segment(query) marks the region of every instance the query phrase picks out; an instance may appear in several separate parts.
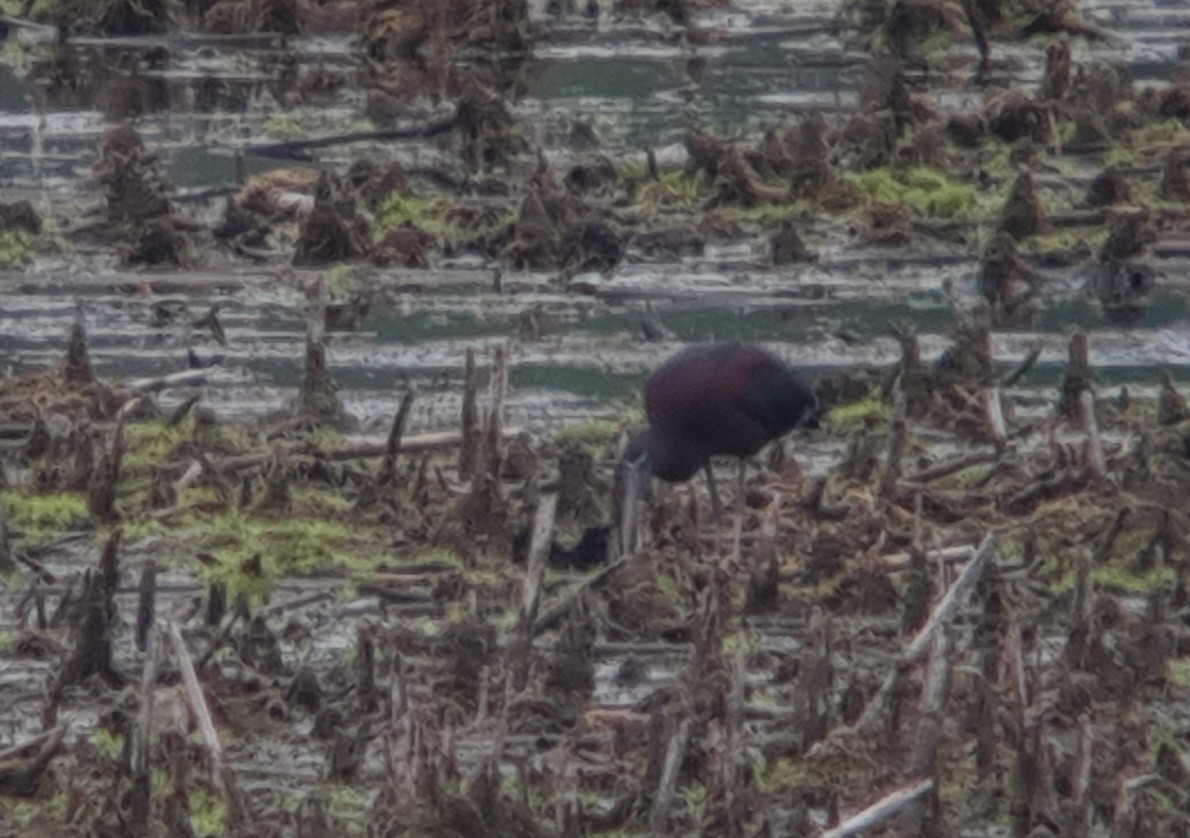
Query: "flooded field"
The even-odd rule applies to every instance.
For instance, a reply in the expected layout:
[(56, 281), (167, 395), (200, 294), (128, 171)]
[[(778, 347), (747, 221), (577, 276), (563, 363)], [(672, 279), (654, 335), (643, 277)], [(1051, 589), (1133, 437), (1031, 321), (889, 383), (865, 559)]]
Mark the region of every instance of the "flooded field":
[[(703, 2), (374, 1), (0, 2), (0, 836), (187, 835), (327, 836), (830, 835), (1190, 836), (1190, 524), (1182, 503), (1190, 484), (1190, 129), (1190, 3)], [(813, 379), (824, 411), (818, 431), (798, 431), (749, 463), (745, 501), (713, 517), (702, 482), (652, 487), (639, 547), (621, 551), (621, 444), (643, 420), (639, 391), (648, 373), (685, 345), (726, 339), (760, 344)]]

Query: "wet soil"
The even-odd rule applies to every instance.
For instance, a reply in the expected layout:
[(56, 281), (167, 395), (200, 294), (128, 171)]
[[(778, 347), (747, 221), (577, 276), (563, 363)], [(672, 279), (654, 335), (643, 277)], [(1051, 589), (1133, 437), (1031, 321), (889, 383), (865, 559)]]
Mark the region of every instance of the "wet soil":
[[(38, 225), (14, 210), (0, 248), (0, 700), (0, 835), (352, 835), (811, 834), (908, 785), (918, 795), (870, 835), (1178, 835), (1187, 830), (1190, 712), (1185, 496), (1190, 345), (1184, 272), (1190, 253), (1177, 147), (1190, 139), (1177, 96), (1187, 10), (1145, 2), (1090, 3), (1041, 15), (1041, 36), (994, 30), (988, 67), (950, 8), (901, 12), (930, 31), (890, 85), (871, 83), (874, 31), (898, 50), (913, 29), (878, 32), (860, 9), (824, 3), (599, 4), (594, 22), (578, 4), (529, 4), (527, 46), (514, 3), (456, 4), (507, 17), (411, 22), (396, 2), (364, 29), (318, 22), (335, 4), (221, 3), (179, 21), (116, 11), (59, 34), (53, 3), (9, 8), (0, 52), (0, 204), (28, 201)], [(821, 431), (786, 441), (751, 466), (747, 508), (711, 521), (702, 485), (656, 490), (638, 552), (616, 557), (614, 474), (621, 433), (639, 422), (638, 385), (659, 360), (689, 342), (755, 340), (821, 380), (831, 412)], [(1104, 61), (1131, 76), (1135, 95), (1102, 97), (1127, 128), (1009, 97), (1015, 89), (1066, 102), (1062, 55), (1088, 71)], [(800, 168), (763, 134), (811, 123), (829, 119), (843, 189), (803, 196)], [(929, 134), (927, 127), (974, 114), (1008, 137)], [(1084, 197), (1109, 162), (1126, 172), (1101, 207)], [(924, 128), (881, 149), (884, 128), (930, 109)], [(303, 23), (297, 35), (237, 30), (286, 26), (291, 5)], [(1109, 237), (1139, 205), (1147, 229)], [(436, 129), (463, 112), (477, 131)], [(799, 239), (776, 259), (775, 235)], [(971, 310), (993, 324), (962, 329)]]

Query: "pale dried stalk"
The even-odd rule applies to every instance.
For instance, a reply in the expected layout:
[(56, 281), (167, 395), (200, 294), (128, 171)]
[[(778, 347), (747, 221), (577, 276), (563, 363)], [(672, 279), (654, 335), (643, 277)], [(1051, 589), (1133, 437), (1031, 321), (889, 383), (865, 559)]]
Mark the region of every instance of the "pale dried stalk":
[[(971, 558), (977, 546), (973, 545), (962, 545), (943, 548), (927, 553), (927, 559), (936, 562), (951, 564), (961, 563)], [(890, 571), (896, 571), (908, 568), (911, 561), (909, 552), (900, 552), (886, 555), (880, 558), (881, 563)]]
[(179, 627), (172, 621), (167, 623), (167, 628), (174, 654), (181, 670), (185, 692), (201, 734), (211, 757), (213, 774), (218, 778), (222, 774), (223, 762), (223, 754), (221, 745), (190, 655), (186, 648)]
[(539, 607), (541, 583), (546, 562), (552, 545), (558, 499), (557, 493), (543, 496), (536, 512), (530, 544), (525, 577), (523, 581), (521, 609), (516, 630), (516, 639), (510, 652), (512, 656), (514, 688), (518, 691), (525, 689), (532, 657), (532, 642), (534, 635), (534, 625)]
[(1090, 390), (1084, 390), (1079, 397), (1082, 424), (1087, 434), (1088, 457), (1090, 467), (1094, 474), (1101, 477), (1107, 474), (1106, 461), (1095, 412), (1094, 395)]
[(981, 398), (983, 402), (985, 418), (989, 433), (997, 447), (1002, 446), (1007, 439), (1007, 429), (1003, 413), (1001, 395), (998, 387), (981, 390)]
[(862, 734), (872, 730), (886, 707), (889, 697), (900, 678), (904, 676), (907, 667), (919, 662), (925, 655), (936, 632), (943, 626), (948, 624), (966, 597), (974, 588), (982, 574), (984, 566), (994, 552), (995, 540), (994, 534), (989, 532), (975, 551), (971, 560), (935, 607), (926, 621), (896, 662), (875, 696), (868, 703), (852, 730)]
[(934, 633), (943, 625), (949, 622), (964, 600), (974, 588), (982, 573), (984, 567), (994, 551), (996, 539), (993, 533), (989, 532), (982, 541), (971, 560), (935, 608), (932, 614), (905, 651), (904, 658), (911, 663), (920, 660), (925, 654)]
[(206, 372), (201, 370), (186, 370), (159, 377), (140, 379), (129, 382), (129, 387), (135, 394), (140, 395), (156, 392), (176, 387), (201, 386), (208, 384), (208, 377)]
[(650, 816), (651, 829), (656, 834), (667, 833), (666, 824), (676, 791), (679, 768), (686, 751), (689, 735), (690, 719), (683, 719), (677, 731), (669, 743), (665, 759), (661, 778)]
[(1079, 732), (1076, 753), (1072, 773), (1072, 788), (1071, 795), (1075, 822), (1074, 835), (1084, 838), (1090, 834), (1093, 810), (1090, 794), (1092, 777), (1093, 743), (1093, 735), (1089, 717), (1085, 713), (1079, 717)]
[(863, 810), (845, 819), (837, 826), (821, 834), (820, 838), (848, 838), (861, 832), (886, 820), (911, 802), (926, 794), (934, 788), (935, 783), (934, 779), (926, 779), (895, 791)]

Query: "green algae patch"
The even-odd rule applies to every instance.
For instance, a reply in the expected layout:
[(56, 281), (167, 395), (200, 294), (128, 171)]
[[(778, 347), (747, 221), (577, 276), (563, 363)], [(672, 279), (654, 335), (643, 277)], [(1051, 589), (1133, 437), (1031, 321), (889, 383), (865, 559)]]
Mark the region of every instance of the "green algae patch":
[(91, 744), (103, 755), (114, 760), (119, 759), (123, 753), (125, 740), (123, 736), (101, 728), (95, 731), (90, 738)]
[(1024, 254), (1059, 252), (1068, 251), (1084, 246), (1096, 252), (1108, 238), (1109, 231), (1105, 229), (1084, 227), (1085, 228), (1074, 228), (1054, 229), (1031, 236), (1019, 244), (1019, 251)]
[(860, 173), (847, 173), (844, 178), (857, 187), (872, 202), (905, 205), (922, 216), (945, 219), (966, 218), (974, 212), (978, 203), (978, 193), (974, 186), (956, 181), (940, 171), (926, 167), (917, 166), (901, 170), (882, 168)]
[(828, 414), (828, 420), (833, 423), (840, 424), (855, 424), (869, 421), (886, 420), (891, 416), (887, 405), (878, 395), (874, 394), (863, 399), (833, 407)]
[(272, 116), (265, 121), (264, 128), (267, 134), (278, 139), (301, 139), (309, 136), (311, 132), (302, 126), (300, 122), (291, 114), (277, 114)]
[(392, 231), (407, 226), (412, 226), (436, 237), (453, 241), (482, 235), (496, 231), (512, 218), (508, 213), (493, 213), (472, 211), (458, 206), (445, 198), (426, 198), (394, 191), (384, 199), (375, 215), (374, 240), (379, 241)]
[(557, 435), (558, 442), (569, 442), (581, 445), (594, 445), (605, 444), (618, 438), (623, 429), (620, 423), (609, 420), (592, 420), (572, 425), (563, 429)]
[(810, 202), (803, 200), (798, 200), (787, 203), (774, 203), (762, 204), (752, 207), (735, 207), (725, 208), (726, 215), (739, 223), (766, 226), (774, 226), (787, 219), (800, 215), (811, 208)]
[(147, 469), (186, 457), (195, 448), (200, 448), (205, 454), (223, 454), (228, 455), (241, 452), (250, 446), (249, 433), (243, 429), (227, 426), (199, 426), (194, 416), (190, 415), (174, 425), (162, 420), (155, 420), (135, 423), (127, 426), (125, 432), (127, 450), (123, 462), (127, 470)]
[(367, 814), (377, 795), (375, 790), (362, 789), (343, 784), (335, 783), (325, 787), (327, 794), (329, 811), (332, 817), (348, 822), (356, 820)]
[(126, 521), (121, 524), (123, 531), (122, 539), (124, 543), (132, 543), (153, 536), (166, 534), (168, 530), (160, 521), (150, 518), (144, 518)]
[(1091, 575), (1092, 581), (1099, 586), (1115, 592), (1123, 593), (1146, 594), (1164, 585), (1172, 583), (1176, 578), (1176, 572), (1171, 568), (1158, 568), (1142, 573), (1136, 573), (1125, 568), (1114, 565), (1108, 565), (1093, 569)]
[[(210, 556), (198, 570), (206, 580), (222, 582), (232, 594), (245, 594), (251, 602), (258, 602), (267, 596), (275, 579), (291, 576), (307, 576), (328, 573), (362, 573), (371, 569), (377, 561), (356, 552), (361, 545), (359, 529), (341, 521), (315, 517), (310, 509), (284, 517), (263, 517), (233, 509), (210, 517), (190, 515), (186, 527), (190, 542), (198, 541), (201, 550)], [(329, 509), (336, 505), (328, 503), (323, 492), (316, 498)], [(308, 504), (315, 495), (312, 489), (304, 492)]]
[(702, 184), (697, 177), (688, 175), (682, 170), (664, 172), (656, 181), (649, 177), (642, 167), (631, 171), (625, 171), (625, 178), (630, 181), (635, 180), (639, 182), (638, 190), (636, 196), (639, 203), (651, 206), (684, 207), (693, 209), (700, 206), (711, 194)]
[(127, 449), (124, 459), (124, 465), (131, 467), (159, 465), (169, 461), (179, 447), (193, 438), (196, 420), (190, 416), (175, 425), (170, 425), (164, 421), (157, 420), (132, 424), (126, 427), (125, 434)]
[(222, 836), (227, 834), (229, 813), (226, 805), (218, 796), (200, 791), (194, 791), (188, 798), (191, 824), (198, 835)]
[(21, 268), (30, 261), (35, 245), (36, 237), (23, 229), (7, 229), (0, 232), (0, 269), (8, 270)]
[(67, 492), (40, 494), (30, 494), (12, 490), (0, 492), (0, 504), (7, 508), (11, 525), (24, 533), (27, 541), (31, 543), (43, 542), (66, 531), (82, 529), (88, 525), (90, 517), (85, 496), (81, 493)]
[(294, 517), (305, 518), (328, 518), (341, 515), (351, 509), (352, 505), (350, 501), (333, 491), (309, 486), (294, 486), (290, 492), (290, 512)]

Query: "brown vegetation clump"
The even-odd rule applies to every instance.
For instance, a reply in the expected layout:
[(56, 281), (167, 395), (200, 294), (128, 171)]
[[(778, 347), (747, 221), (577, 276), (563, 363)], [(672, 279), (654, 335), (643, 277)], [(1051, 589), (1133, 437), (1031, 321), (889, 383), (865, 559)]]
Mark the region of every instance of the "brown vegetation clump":
[(1175, 200), (1185, 203), (1190, 201), (1190, 146), (1178, 146), (1169, 150), (1163, 166), (1161, 180), (1159, 186), (1159, 195), (1168, 200)]
[(456, 100), (456, 115), (453, 133), (463, 159), (473, 171), (485, 171), (506, 165), (528, 152), (529, 146), (522, 129), (512, 115), (507, 104), (499, 93), (478, 80), (467, 78)]
[(0, 203), (0, 232), (12, 231), (21, 231), (31, 235), (39, 235), (42, 231), (42, 220), (29, 201), (25, 200), (19, 200), (9, 203)]
[(1132, 190), (1127, 180), (1117, 166), (1108, 166), (1094, 178), (1089, 186), (1085, 201), (1087, 206), (1097, 208), (1130, 203), (1132, 199)]
[(297, 0), (216, 0), (202, 14), (202, 25), (205, 30), (221, 34), (239, 34), (265, 32), (292, 35), (300, 35), (302, 27), (302, 3)]
[(293, 259), (294, 266), (316, 266), (362, 258), (371, 251), (372, 225), (357, 207), (355, 191), (345, 179), (334, 173), (322, 171), (316, 187), (314, 204), (300, 231)]
[(985, 111), (989, 132), (1006, 143), (1012, 143), (1027, 138), (1040, 145), (1048, 144), (1051, 139), (1051, 123), (1048, 111), (1044, 106), (1035, 102), (1025, 93), (1014, 90), (992, 100)]
[(37, 11), (36, 18), (68, 26), (74, 29), (88, 30), (109, 36), (132, 36), (162, 34), (170, 28), (172, 22), (168, 0), (82, 0), (62, 0), (58, 3), (27, 4)]
[(1022, 171), (1017, 176), (1001, 211), (997, 229), (1019, 241), (1043, 231), (1046, 221), (1044, 212), (1035, 190), (1032, 175), (1027, 171)]
[(170, 265), (181, 266), (190, 263), (190, 247), (186, 234), (192, 227), (175, 215), (155, 155), (149, 152), (133, 128), (126, 124), (108, 130), (95, 169), (96, 177), (103, 189), (106, 201), (107, 226), (113, 237), (120, 241), (122, 255), (127, 264)]

